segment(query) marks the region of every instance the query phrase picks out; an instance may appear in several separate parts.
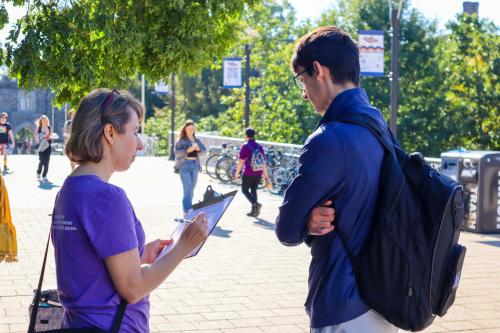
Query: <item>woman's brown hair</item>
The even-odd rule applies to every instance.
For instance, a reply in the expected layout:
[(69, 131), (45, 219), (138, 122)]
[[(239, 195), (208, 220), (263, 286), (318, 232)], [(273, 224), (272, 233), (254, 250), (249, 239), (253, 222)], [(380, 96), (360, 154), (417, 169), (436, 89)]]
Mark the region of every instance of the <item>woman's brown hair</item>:
[(193, 120), (186, 120), (179, 133), (179, 137), (178, 140), (181, 140), (187, 138), (186, 127), (191, 126), (195, 126), (195, 124)]
[(103, 158), (103, 144), (102, 139), (104, 132), (104, 125), (111, 124), (119, 134), (124, 132), (124, 126), (130, 119), (129, 106), (136, 114), (141, 122), (144, 114), (144, 108), (141, 103), (128, 92), (101, 88), (93, 91), (86, 96), (81, 100), (72, 123), (72, 132), (65, 149), (66, 154), (71, 161), (79, 163), (92, 162), (98, 163)]
[(49, 128), (49, 132), (51, 132), (50, 124), (50, 120), (49, 119), (46, 115), (43, 115), (35, 121), (35, 123), (37, 130), (41, 129), (42, 125), (42, 119), (46, 119)]

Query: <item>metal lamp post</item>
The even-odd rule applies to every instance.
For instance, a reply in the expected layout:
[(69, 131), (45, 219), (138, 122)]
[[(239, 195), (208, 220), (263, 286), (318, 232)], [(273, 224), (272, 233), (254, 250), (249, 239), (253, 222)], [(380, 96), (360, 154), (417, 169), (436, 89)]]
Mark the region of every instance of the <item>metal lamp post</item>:
[(171, 123), (170, 144), (170, 151), (169, 160), (173, 161), (175, 158), (174, 132), (175, 130), (175, 76), (173, 72), (171, 75), (170, 83), (171, 97)]
[(391, 15), (391, 32), (392, 36), (391, 41), (391, 107), (391, 113), (390, 128), (395, 137), (397, 137), (397, 124), (398, 102), (398, 62), (399, 40), (399, 30), (400, 16), (402, 5), (403, 0), (399, 0), (399, 5), (397, 9), (392, 8), (391, 0), (389, 0), (389, 3)]
[(246, 60), (245, 75), (245, 115), (244, 113), (245, 128), (249, 127), (250, 107), (250, 58), (251, 48), (249, 44), (245, 44), (245, 56)]

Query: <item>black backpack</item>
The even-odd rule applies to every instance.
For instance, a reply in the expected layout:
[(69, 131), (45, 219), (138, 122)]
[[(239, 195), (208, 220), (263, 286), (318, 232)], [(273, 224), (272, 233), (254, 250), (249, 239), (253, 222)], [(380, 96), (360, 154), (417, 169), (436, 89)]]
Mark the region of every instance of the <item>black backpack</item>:
[(381, 143), (384, 148), (377, 205), (371, 230), (359, 253), (352, 253), (347, 241), (348, 236), (337, 226), (333, 233), (338, 234), (349, 256), (356, 278), (358, 288), (365, 304), (396, 326), (405, 330), (417, 331), (422, 330), (431, 324), (436, 315), (443, 316), (454, 302), (465, 254), (466, 248), (458, 244), (459, 226), (464, 222), (464, 205), (462, 187), (449, 178), (439, 173), (426, 164), (422, 154), (414, 153), (409, 156), (400, 147), (388, 129), (382, 127), (374, 120), (366, 116), (352, 114), (341, 117), (340, 122), (357, 124), (370, 130)]

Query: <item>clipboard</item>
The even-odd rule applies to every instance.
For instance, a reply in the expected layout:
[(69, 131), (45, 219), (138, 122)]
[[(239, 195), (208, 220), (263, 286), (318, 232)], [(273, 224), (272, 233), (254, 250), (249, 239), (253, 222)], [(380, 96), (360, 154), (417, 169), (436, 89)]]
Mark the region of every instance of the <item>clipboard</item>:
[[(191, 220), (196, 217), (200, 213), (204, 211), (208, 224), (209, 237), (217, 225), (217, 224), (224, 214), (227, 208), (235, 197), (237, 190), (224, 194), (220, 194), (212, 190), (211, 186), (209, 185), (204, 195), (204, 200), (193, 205), (193, 209), (185, 214), (184, 219)], [(174, 245), (180, 238), (184, 230), (189, 224), (180, 222), (177, 227), (171, 235), (172, 243), (164, 248), (157, 257), (157, 260), (165, 254), (169, 252)], [(206, 240), (192, 251), (186, 258), (196, 256), (206, 241)]]

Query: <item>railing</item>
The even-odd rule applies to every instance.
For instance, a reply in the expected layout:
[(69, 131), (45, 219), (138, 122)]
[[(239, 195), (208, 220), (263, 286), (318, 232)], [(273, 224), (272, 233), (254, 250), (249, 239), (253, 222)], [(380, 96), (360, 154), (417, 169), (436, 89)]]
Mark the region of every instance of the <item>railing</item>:
[[(220, 147), (224, 144), (230, 144), (236, 147), (241, 146), (245, 141), (245, 139), (220, 136), (210, 135), (209, 134), (197, 133), (196, 136), (204, 143), (208, 151), (212, 147)], [(295, 154), (299, 155), (302, 147), (301, 145), (290, 144), (265, 141), (258, 140), (258, 143), (262, 145), (264, 148), (268, 148), (272, 147), (273, 149), (282, 151), (283, 152)], [(208, 153), (204, 158), (202, 162), (204, 163), (205, 159), (208, 158)]]
[[(268, 161), (268, 169), (276, 168), (270, 172), (271, 181), (273, 182), (273, 188), (277, 188), (276, 192), (282, 193), (295, 174), (297, 162), (303, 145), (300, 145), (273, 142), (257, 140), (265, 148), (266, 152), (271, 152), (271, 156), (268, 156), (268, 159), (274, 159), (275, 165), (273, 165), (273, 161)], [(213, 155), (221, 152), (223, 144), (237, 148), (241, 146), (245, 140), (241, 138), (237, 138), (220, 136), (203, 133), (197, 133), (197, 137), (205, 144), (208, 153), (201, 158), (202, 167), (206, 165), (206, 160)], [(158, 142), (157, 137), (147, 137), (143, 140), (144, 148), (145, 146), (143, 155), (148, 156), (154, 156), (156, 151), (156, 146)], [(425, 160), (430, 166), (439, 171), (441, 170), (441, 159), (434, 157), (426, 157)], [(215, 169), (215, 160), (210, 167)]]

